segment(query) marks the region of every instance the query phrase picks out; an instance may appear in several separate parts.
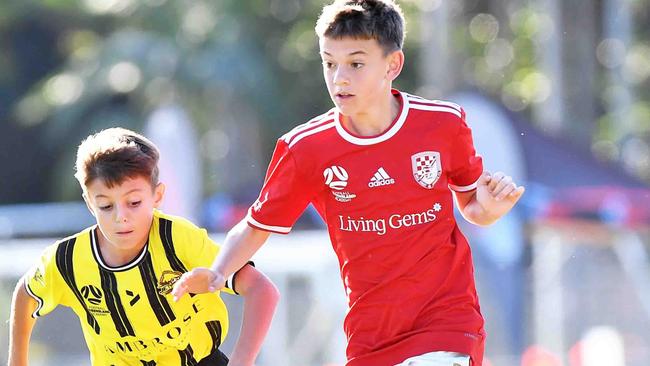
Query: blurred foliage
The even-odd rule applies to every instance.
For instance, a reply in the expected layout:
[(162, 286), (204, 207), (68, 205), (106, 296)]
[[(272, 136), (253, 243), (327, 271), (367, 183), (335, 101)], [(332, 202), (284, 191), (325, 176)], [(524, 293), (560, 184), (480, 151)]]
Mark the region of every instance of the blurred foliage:
[[(323, 2), (314, 0), (198, 0), (11, 0), (0, 2), (0, 118), (3, 122), (3, 158), (21, 161), (9, 175), (18, 178), (13, 196), (0, 196), (0, 201), (51, 200), (77, 199), (79, 193), (72, 176), (72, 165), (76, 144), (89, 133), (116, 123), (139, 130), (155, 108), (171, 104), (182, 106), (195, 124), (200, 137), (223, 128), (227, 116), (242, 124), (253, 124), (263, 138), (260, 151), (263, 158), (268, 159), (276, 139), (285, 131), (332, 106), (322, 80), (317, 41), (313, 27)], [(461, 61), (459, 87), (473, 86), (492, 96), (512, 110), (531, 116), (534, 106), (545, 101), (553, 91), (548, 77), (539, 68), (540, 42), (553, 20), (530, 1), (507, 2), (471, 0), (452, 4), (452, 37)], [(637, 36), (632, 44), (624, 44), (622, 60), (617, 65), (599, 57), (601, 75), (613, 67), (623, 66), (635, 92), (634, 105), (627, 112), (640, 136), (650, 131), (649, 79), (650, 49), (648, 45), (648, 0), (634, 0), (632, 4)], [(443, 3), (439, 0), (402, 0), (401, 4), (407, 16), (406, 65), (396, 84), (398, 88), (415, 91), (420, 88), (417, 72), (418, 55), (421, 48), (420, 13), (434, 10)], [(618, 116), (607, 110), (607, 78), (601, 77), (603, 100), (594, 140), (594, 150), (598, 156), (611, 160), (623, 159), (625, 139), (614, 134)], [(226, 188), (206, 173), (206, 196)], [(650, 177), (649, 163), (645, 162), (632, 170), (641, 176)], [(632, 156), (648, 146), (646, 138), (637, 141)], [(211, 161), (205, 156), (206, 170), (214, 168)], [(22, 142), (27, 136), (33, 141), (28, 148)], [(251, 110), (233, 110), (243, 105)], [(33, 181), (58, 183), (39, 185)], [(27, 169), (38, 171), (29, 175)]]
[[(607, 14), (606, 1), (593, 1), (589, 3), (598, 17), (593, 53), (589, 56), (596, 60), (597, 82), (596, 121), (593, 136), (586, 136), (593, 141), (591, 148), (595, 157), (607, 162), (621, 164), (633, 175), (650, 182), (650, 47), (647, 42), (650, 37), (650, 0), (621, 0), (615, 8), (615, 13)], [(529, 1), (504, 3), (485, 1), (468, 1), (454, 25), (454, 43), (461, 45), (460, 57), (464, 60), (462, 71), (466, 82), (503, 103), (508, 109), (528, 116), (531, 120), (535, 120), (533, 110), (544, 103), (556, 91), (551, 79), (540, 67), (540, 60), (544, 52), (550, 52), (541, 45), (548, 38), (553, 27), (562, 27), (573, 19), (553, 19), (543, 9), (540, 3)], [(610, 22), (620, 29), (623, 9), (619, 6), (627, 2), (632, 28), (629, 43), (625, 39), (607, 38), (603, 33), (604, 23)], [(585, 71), (564, 68), (563, 73), (580, 73)], [(560, 52), (570, 55), (573, 49), (569, 46)], [(565, 116), (565, 125), (571, 122), (571, 116)], [(501, 10), (498, 15), (493, 13), (495, 8)], [(568, 6), (560, 1), (556, 6)], [(619, 101), (626, 101), (630, 105), (622, 105)], [(565, 31), (561, 37), (566, 37)]]
[[(62, 1), (3, 2), (2, 14), (7, 20), (4, 30), (16, 29), (28, 19), (48, 25), (53, 49), (39, 54), (40, 58), (57, 60), (56, 65), (49, 65), (47, 73), (25, 83), (28, 88), (15, 98), (9, 119), (25, 128), (32, 128), (35, 136), (41, 136), (42, 153), (51, 157), (47, 180), (57, 182), (46, 195), (55, 200), (77, 199), (78, 189), (70, 174), (76, 145), (87, 134), (117, 123), (126, 127), (141, 129), (149, 113), (156, 108), (168, 104), (179, 104), (188, 112), (200, 135), (219, 127), (221, 114), (239, 116), (236, 111), (225, 111), (229, 106), (243, 101), (254, 108), (265, 156), (270, 155), (276, 139), (293, 126), (330, 107), (330, 102), (321, 76), (317, 42), (313, 27), (322, 5), (321, 1), (275, 0), (236, 1), (94, 0)], [(0, 57), (0, 77), (13, 74), (9, 60)], [(416, 5), (406, 3), (404, 9), (413, 14)], [(208, 182), (209, 191), (224, 188)], [(2, 54), (13, 55), (21, 46)], [(16, 80), (7, 80), (6, 86), (14, 84)], [(401, 80), (410, 79), (406, 72)], [(47, 34), (36, 34), (35, 39)]]

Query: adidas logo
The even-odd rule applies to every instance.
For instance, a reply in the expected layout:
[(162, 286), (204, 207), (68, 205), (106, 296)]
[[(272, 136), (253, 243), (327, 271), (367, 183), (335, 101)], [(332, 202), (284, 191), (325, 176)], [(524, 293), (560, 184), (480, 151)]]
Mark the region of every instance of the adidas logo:
[(380, 167), (371, 179), (369, 183), (368, 182), (368, 187), (373, 188), (371, 187), (376, 187), (394, 184), (395, 180), (389, 176), (382, 166)]

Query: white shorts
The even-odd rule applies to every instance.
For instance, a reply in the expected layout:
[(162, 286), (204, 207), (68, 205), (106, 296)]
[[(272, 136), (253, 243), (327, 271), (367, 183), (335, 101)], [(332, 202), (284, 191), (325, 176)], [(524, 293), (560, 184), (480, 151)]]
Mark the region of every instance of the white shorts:
[(452, 352), (432, 352), (408, 358), (397, 366), (470, 366), (470, 357), (463, 354)]

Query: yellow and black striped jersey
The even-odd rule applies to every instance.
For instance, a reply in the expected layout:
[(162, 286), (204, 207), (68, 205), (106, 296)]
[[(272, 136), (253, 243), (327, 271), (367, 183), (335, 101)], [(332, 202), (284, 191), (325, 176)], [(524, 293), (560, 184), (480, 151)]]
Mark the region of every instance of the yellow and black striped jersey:
[[(147, 243), (139, 255), (131, 262), (117, 268), (105, 264), (98, 246), (97, 225), (64, 239), (45, 249), (39, 261), (24, 278), (25, 290), (39, 302), (34, 317), (47, 314), (60, 304), (71, 308), (79, 318), (90, 353), (92, 365), (128, 365), (163, 366), (193, 365), (217, 349), (228, 332), (228, 312), (218, 293), (200, 294), (182, 297), (179, 302), (174, 302), (170, 292), (174, 283), (183, 273), (196, 267), (209, 267), (220, 249), (208, 236), (206, 231), (197, 227), (185, 219), (164, 214), (156, 210)], [(235, 293), (226, 287), (225, 292)]]

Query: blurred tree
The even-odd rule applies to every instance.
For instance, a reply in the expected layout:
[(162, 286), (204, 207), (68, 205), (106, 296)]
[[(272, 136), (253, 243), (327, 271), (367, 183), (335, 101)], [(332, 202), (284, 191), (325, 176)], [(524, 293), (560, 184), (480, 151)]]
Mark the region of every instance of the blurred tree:
[[(21, 126), (38, 126), (33, 135), (43, 136), (41, 156), (49, 156), (46, 172), (34, 181), (44, 182), (45, 200), (76, 200), (78, 192), (71, 170), (76, 145), (84, 136), (99, 129), (116, 124), (140, 130), (148, 114), (160, 106), (175, 104), (184, 107), (198, 128), (207, 172), (205, 185), (208, 194), (221, 190), (236, 194), (240, 191), (256, 192), (276, 138), (293, 126), (330, 107), (329, 99), (321, 77), (317, 43), (313, 27), (322, 2), (313, 0), (233, 1), (98, 0), (52, 1), (17, 4), (5, 16), (20, 16), (18, 9), (33, 13), (57, 14), (39, 21), (47, 25), (51, 22), (67, 25), (48, 35), (52, 38), (48, 43), (60, 53), (59, 61), (33, 80), (28, 91), (20, 93), (19, 101), (10, 104), (12, 117)], [(214, 144), (223, 144), (226, 150), (216, 154)], [(410, 84), (407, 71), (399, 83)], [(218, 174), (237, 170), (240, 174)], [(406, 10), (415, 8), (407, 3)]]
[[(166, 105), (181, 106), (198, 129), (205, 173), (205, 196), (222, 191), (233, 195), (257, 190), (276, 138), (285, 131), (331, 106), (321, 75), (317, 41), (313, 27), (323, 2), (314, 0), (189, 1), (149, 0), (13, 0), (0, 3), (0, 108), (2, 157), (11, 163), (2, 173), (3, 182), (10, 182), (2, 192), (0, 202), (78, 199), (78, 190), (71, 174), (75, 145), (87, 134), (115, 123), (140, 130), (152, 111)], [(441, 97), (455, 89), (474, 87), (498, 99), (511, 110), (535, 117), (534, 106), (545, 106), (549, 99), (562, 102), (566, 84), (544, 66), (549, 28), (561, 35), (574, 17), (557, 20), (558, 15), (531, 1), (507, 2), (472, 0), (449, 3), (438, 0), (401, 0), (407, 17), (406, 66), (395, 86), (431, 97)], [(604, 111), (596, 125), (588, 112), (573, 113), (580, 119), (539, 118), (540, 127), (557, 134), (579, 121), (571, 139), (594, 141), (593, 150), (604, 158), (617, 160), (649, 150), (643, 139), (614, 138), (616, 118), (608, 112), (606, 100), (612, 93), (605, 83), (597, 88), (604, 97), (595, 101), (595, 112)], [(647, 43), (648, 0), (631, 1), (635, 38), (623, 47), (622, 74), (640, 95), (628, 113), (634, 133), (650, 130), (648, 87), (650, 52)], [(582, 58), (597, 57), (594, 42), (577, 33), (575, 38), (563, 38), (560, 55), (566, 64), (573, 44), (583, 44)], [(445, 52), (454, 56), (435, 73), (456, 78), (437, 85), (423, 63)], [(602, 1), (593, 0), (582, 5), (594, 10), (596, 29), (600, 23)], [(634, 163), (636, 173), (650, 178), (649, 163)], [(449, 34), (449, 50), (435, 49), (443, 44), (431, 35)], [(437, 12), (444, 3), (446, 11), (443, 19), (418, 16)], [(579, 60), (562, 73), (579, 73)], [(431, 55), (427, 58), (417, 58), (423, 48)], [(576, 76), (594, 88), (599, 84)], [(601, 66), (594, 71), (601, 75), (604, 60), (598, 59)], [(543, 4), (564, 4), (555, 0), (545, 0)], [(249, 193), (243, 193), (242, 201), (250, 200)], [(235, 171), (239, 174), (220, 174)]]

